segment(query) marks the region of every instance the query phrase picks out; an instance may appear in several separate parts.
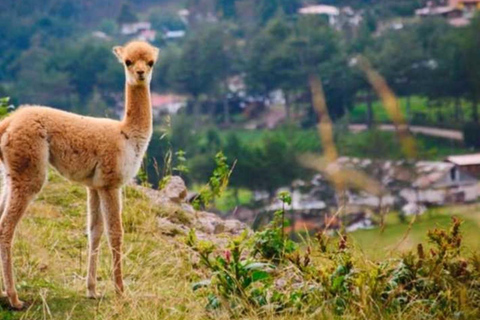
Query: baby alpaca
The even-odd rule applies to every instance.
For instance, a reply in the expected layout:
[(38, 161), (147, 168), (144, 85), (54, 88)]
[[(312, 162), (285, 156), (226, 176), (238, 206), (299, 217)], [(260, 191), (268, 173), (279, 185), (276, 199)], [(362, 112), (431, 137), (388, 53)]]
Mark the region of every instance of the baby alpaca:
[(116, 292), (121, 294), (124, 289), (122, 274), (122, 250), (123, 232), (121, 214), (121, 187), (136, 175), (152, 134), (152, 117), (150, 93), (150, 84), (153, 66), (157, 59), (158, 49), (144, 42), (134, 41), (123, 47), (119, 46), (113, 48), (113, 52), (124, 66), (126, 78), (126, 103), (124, 119), (120, 121), (82, 116), (45, 107), (35, 106), (22, 107), (0, 123), (0, 159), (4, 166), (4, 186), (0, 201), (0, 254), (2, 262), (5, 292), (12, 307), (18, 309), (23, 308), (23, 302), (19, 300), (15, 287), (11, 249), (16, 226), (30, 203), (41, 189), (46, 179), (47, 169), (49, 163), (68, 179), (84, 184), (88, 190), (88, 224), (89, 250), (87, 284), (87, 296), (96, 298), (96, 271), (98, 250), (101, 236), (105, 226), (113, 258), (113, 269)]

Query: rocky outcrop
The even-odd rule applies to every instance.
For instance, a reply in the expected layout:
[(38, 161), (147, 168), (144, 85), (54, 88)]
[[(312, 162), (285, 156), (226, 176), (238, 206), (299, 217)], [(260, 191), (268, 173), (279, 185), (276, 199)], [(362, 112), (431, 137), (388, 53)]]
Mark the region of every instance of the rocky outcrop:
[(157, 220), (158, 225), (160, 232), (166, 235), (171, 236), (186, 234), (191, 228), (195, 229), (198, 238), (218, 242), (223, 242), (222, 238), (229, 238), (224, 236), (239, 235), (245, 230), (251, 231), (246, 224), (234, 219), (225, 220), (213, 213), (195, 210), (186, 200), (188, 193), (187, 187), (181, 177), (177, 176), (172, 176), (163, 189), (159, 191), (153, 189), (140, 186), (135, 187), (141, 190), (153, 203), (161, 208), (161, 213)]

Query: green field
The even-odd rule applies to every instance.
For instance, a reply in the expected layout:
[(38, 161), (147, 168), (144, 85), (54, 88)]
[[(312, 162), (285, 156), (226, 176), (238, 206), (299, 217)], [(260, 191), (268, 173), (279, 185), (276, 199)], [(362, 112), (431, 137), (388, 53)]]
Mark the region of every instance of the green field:
[[(461, 115), (456, 116), (454, 105), (453, 101), (440, 105), (433, 102), (429, 105), (427, 98), (416, 96), (412, 96), (410, 100), (410, 112), (408, 116), (411, 124), (434, 126), (453, 128), (461, 128), (461, 119), (467, 121), (471, 118), (472, 112), (470, 106), (467, 102), (462, 101), (461, 111)], [(358, 103), (349, 113), (349, 120), (355, 123), (365, 123), (367, 118), (367, 103)], [(386, 111), (381, 102), (377, 100), (372, 103), (375, 123), (391, 123)], [(399, 98), (398, 100), (402, 113), (407, 117), (407, 103), (406, 98)]]
[(379, 259), (389, 256), (398, 257), (401, 252), (415, 248), (418, 244), (427, 242), (426, 232), (436, 227), (443, 228), (447, 228), (451, 223), (452, 216), (456, 216), (460, 218), (464, 221), (462, 228), (464, 236), (463, 242), (466, 246), (468, 251), (480, 250), (480, 235), (478, 231), (480, 228), (480, 205), (475, 204), (455, 207), (449, 207), (434, 209), (430, 209), (425, 213), (417, 218), (410, 228), (410, 224), (400, 222), (396, 214), (389, 214), (386, 220), (386, 225), (383, 231), (379, 228), (368, 230), (360, 230), (350, 234), (357, 248), (370, 258)]
[[(226, 130), (220, 131), (222, 139), (226, 140), (230, 134), (234, 134), (245, 144), (250, 146), (261, 145), (270, 136), (282, 137), (292, 148), (294, 152), (301, 153), (309, 152), (316, 153), (322, 152), (322, 144), (316, 129), (306, 129), (281, 127), (273, 130)], [(418, 134), (414, 136), (417, 143), (418, 153), (419, 158), (426, 160), (443, 160), (447, 155), (467, 153), (472, 151), (465, 148), (460, 142)], [(368, 132), (353, 133), (346, 131), (345, 127), (338, 125), (335, 130), (335, 143), (340, 156), (369, 157), (371, 156), (366, 149), (362, 149), (361, 146), (371, 144)], [(396, 134), (393, 132), (375, 132), (380, 135), (386, 144), (390, 144), (389, 148), (393, 154), (384, 154), (385, 158), (398, 158), (402, 156), (399, 152), (400, 148)]]

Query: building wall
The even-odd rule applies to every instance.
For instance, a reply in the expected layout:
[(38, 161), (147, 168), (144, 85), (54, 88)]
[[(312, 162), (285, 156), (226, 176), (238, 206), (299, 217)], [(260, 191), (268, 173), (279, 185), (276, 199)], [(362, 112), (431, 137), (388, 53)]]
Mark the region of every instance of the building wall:
[(471, 165), (467, 166), (460, 166), (461, 170), (475, 177), (480, 178), (480, 165)]
[(432, 204), (441, 205), (449, 203), (464, 202), (472, 202), (477, 200), (479, 196), (479, 187), (476, 183), (471, 185), (461, 186), (450, 188), (428, 189), (418, 190), (416, 191), (412, 189), (405, 189), (400, 192), (400, 194), (407, 202), (414, 203), (428, 203)]
[(449, 6), (454, 7), (462, 8), (463, 9), (465, 7), (470, 8), (475, 7), (480, 8), (480, 0), (476, 1), (477, 0), (471, 0), (467, 1), (463, 0), (449, 0)]

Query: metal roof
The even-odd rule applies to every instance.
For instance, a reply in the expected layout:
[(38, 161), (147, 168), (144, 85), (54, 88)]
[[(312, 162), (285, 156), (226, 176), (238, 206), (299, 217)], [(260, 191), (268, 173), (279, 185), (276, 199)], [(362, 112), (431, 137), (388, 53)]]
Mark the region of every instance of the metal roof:
[(461, 155), (455, 156), (450, 156), (446, 158), (446, 161), (450, 162), (459, 166), (478, 165), (480, 165), (480, 153), (476, 153), (478, 154)]
[(299, 9), (299, 13), (302, 14), (321, 14), (332, 15), (336, 16), (339, 15), (340, 11), (337, 7), (326, 5), (312, 5), (314, 6), (309, 6)]

